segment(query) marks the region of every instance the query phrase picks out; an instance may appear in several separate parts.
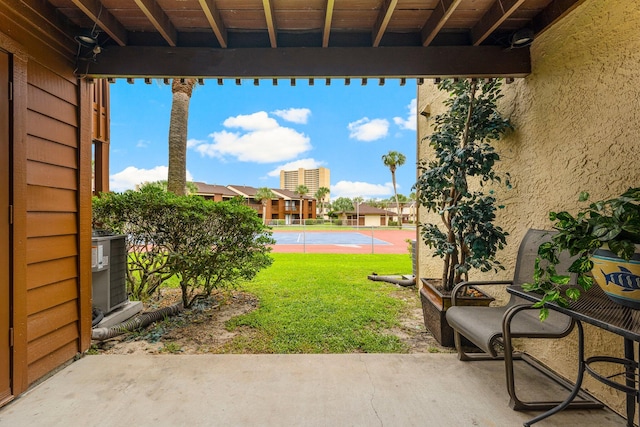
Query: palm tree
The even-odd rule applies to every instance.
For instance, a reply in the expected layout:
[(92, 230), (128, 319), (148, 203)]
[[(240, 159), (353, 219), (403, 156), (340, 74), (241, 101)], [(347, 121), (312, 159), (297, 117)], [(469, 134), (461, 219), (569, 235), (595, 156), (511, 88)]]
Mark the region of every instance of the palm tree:
[(332, 208), (334, 211), (343, 213), (353, 211), (354, 207), (352, 200), (348, 198), (344, 197), (338, 197), (332, 204)]
[(296, 188), (295, 193), (299, 195), (300, 197), (300, 220), (301, 226), (303, 223), (303, 197), (309, 192), (308, 188), (304, 185), (298, 185)]
[(322, 217), (324, 217), (324, 200), (326, 196), (330, 193), (330, 189), (326, 187), (320, 187), (316, 192), (314, 196), (316, 199), (320, 204), (320, 212)]
[(399, 204), (397, 191), (396, 186), (396, 181), (395, 172), (397, 167), (401, 166), (405, 163), (406, 159), (405, 155), (399, 152), (392, 150), (382, 156), (382, 160), (385, 166), (389, 167), (392, 177), (392, 182), (394, 191), (396, 206), (398, 213), (398, 222), (399, 228), (402, 228), (402, 224), (401, 209)]
[(257, 190), (254, 199), (262, 204), (263, 210), (263, 224), (266, 225), (267, 221), (266, 215), (267, 209), (267, 205), (275, 196), (272, 190), (267, 187), (262, 187)]
[(355, 205), (356, 211), (356, 227), (359, 227), (359, 206), (364, 200), (364, 198), (360, 196), (358, 196), (353, 198), (353, 204)]
[(169, 139), (168, 184), (168, 191), (178, 195), (185, 195), (186, 191), (186, 162), (187, 140), (187, 130), (189, 106), (192, 93), (196, 80), (194, 79), (173, 79), (172, 88), (173, 93), (171, 114), (170, 118)]

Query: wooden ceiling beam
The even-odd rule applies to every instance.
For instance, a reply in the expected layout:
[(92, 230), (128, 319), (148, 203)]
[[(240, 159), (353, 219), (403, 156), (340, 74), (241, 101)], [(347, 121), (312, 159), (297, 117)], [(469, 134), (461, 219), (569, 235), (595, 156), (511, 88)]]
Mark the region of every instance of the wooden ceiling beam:
[(358, 78), (475, 77), (523, 77), (529, 74), (531, 69), (529, 49), (506, 50), (496, 46), (466, 46), (350, 48), (344, 47), (290, 48), (270, 49), (258, 48), (226, 49), (185, 47), (181, 48), (128, 46), (105, 49), (98, 57), (96, 63), (88, 63), (88, 69), (82, 74), (88, 77), (141, 77), (158, 78), (167, 77), (190, 78), (343, 78), (347, 76)]
[(198, 0), (199, 3), (206, 17), (208, 22), (216, 37), (219, 43), (222, 48), (228, 48), (227, 35), (227, 31), (225, 26), (220, 15), (219, 11), (216, 6), (214, 0)]
[(378, 47), (396, 7), (399, 0), (384, 0), (382, 6), (375, 23), (373, 28), (372, 39), (372, 47)]
[(554, 0), (548, 4), (546, 8), (533, 18), (531, 26), (536, 36), (538, 36), (551, 26), (583, 3), (586, 0)]
[(275, 19), (274, 15), (273, 6), (271, 0), (262, 0), (269, 36), (270, 41), (272, 49), (277, 47), (277, 28)]
[(325, 11), (325, 19), (323, 31), (323, 38), (322, 47), (328, 47), (331, 29), (331, 26), (335, 0), (327, 0)]
[(127, 31), (117, 19), (97, 0), (71, 0), (73, 4), (95, 23), (113, 40), (120, 46), (127, 46)]
[(426, 47), (426, 46), (430, 45), (433, 40), (439, 32), (455, 10), (458, 7), (462, 0), (439, 0), (439, 3), (427, 20), (421, 31), (422, 45)]
[[(18, 28), (26, 28), (31, 22), (35, 25), (34, 29), (31, 33), (19, 34), (23, 37), (18, 40), (23, 43), (25, 39), (33, 37), (34, 41), (40, 40), (42, 46), (40, 48), (45, 52), (49, 50), (59, 53), (65, 57), (73, 57), (77, 52), (77, 45), (74, 40), (74, 28), (69, 28), (60, 18), (53, 7), (47, 4), (43, 4), (34, 0), (27, 0), (29, 1), (0, 2), (0, 24), (1, 30), (7, 34), (12, 34), (11, 21), (13, 20), (18, 26)], [(7, 16), (9, 22), (5, 23), (4, 16)]]
[(177, 31), (164, 11), (156, 2), (155, 0), (134, 0), (134, 1), (156, 29), (162, 36), (169, 45), (173, 47), (177, 46)]
[(480, 20), (474, 26), (471, 31), (472, 43), (475, 47), (479, 45), (491, 34), (511, 15), (523, 4), (525, 0), (496, 0)]

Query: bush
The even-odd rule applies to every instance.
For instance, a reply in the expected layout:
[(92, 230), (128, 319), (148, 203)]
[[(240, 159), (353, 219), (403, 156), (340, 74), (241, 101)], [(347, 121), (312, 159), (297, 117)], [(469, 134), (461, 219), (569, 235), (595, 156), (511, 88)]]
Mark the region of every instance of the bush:
[(318, 222), (314, 219), (308, 219), (306, 220), (305, 221), (305, 225), (316, 225), (317, 223)]
[(128, 191), (122, 194), (112, 193), (103, 193), (100, 198), (93, 197), (93, 222), (94, 228), (104, 229), (119, 234), (127, 235), (127, 252), (129, 256), (126, 280), (128, 293), (133, 299), (138, 300), (144, 299), (150, 295), (172, 274), (168, 264), (166, 247), (161, 243), (162, 225), (171, 214), (170, 203), (171, 196), (160, 187), (152, 185), (145, 187), (140, 191)]
[(388, 226), (393, 227), (393, 226), (397, 226), (399, 225), (397, 221), (389, 220), (388, 222)]
[(343, 225), (343, 221), (338, 219), (339, 220), (335, 220), (334, 223), (333, 221), (334, 225), (339, 226)]
[(208, 201), (198, 196), (177, 196), (156, 187), (143, 187), (140, 192), (128, 191), (121, 194), (109, 193), (93, 200), (94, 224), (116, 233), (127, 235), (127, 244), (130, 256), (127, 284), (129, 292), (133, 298), (142, 299), (149, 296), (166, 278), (176, 275), (179, 280), (184, 304), (187, 308), (199, 297), (208, 296), (213, 289), (232, 285), (235, 279), (252, 279), (259, 270), (271, 264), (269, 245), (275, 243), (271, 237), (271, 232), (265, 227), (255, 211), (236, 200), (221, 202)]

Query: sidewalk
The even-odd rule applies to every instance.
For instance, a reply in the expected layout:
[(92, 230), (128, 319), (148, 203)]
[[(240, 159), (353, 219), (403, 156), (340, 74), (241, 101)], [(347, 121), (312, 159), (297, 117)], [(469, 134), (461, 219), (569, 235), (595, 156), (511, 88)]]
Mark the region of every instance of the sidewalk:
[[(0, 426), (32, 426), (283, 426), (456, 426), (518, 426), (536, 414), (511, 411), (508, 405), (502, 362), (459, 362), (454, 354), (343, 354), (339, 355), (235, 355), (87, 356), (64, 369), (0, 410)], [(622, 418), (608, 410), (577, 411), (573, 410), (560, 413), (538, 424), (542, 427), (562, 426), (601, 427), (626, 425)], [(519, 362), (517, 375), (527, 387), (527, 396), (543, 396), (558, 391), (534, 370)]]

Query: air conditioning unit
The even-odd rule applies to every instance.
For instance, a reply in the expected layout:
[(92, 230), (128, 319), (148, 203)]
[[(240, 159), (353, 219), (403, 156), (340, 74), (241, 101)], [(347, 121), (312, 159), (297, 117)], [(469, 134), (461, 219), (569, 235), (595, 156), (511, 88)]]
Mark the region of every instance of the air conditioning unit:
[(107, 233), (94, 231), (92, 241), (92, 288), (93, 306), (99, 308), (105, 315), (125, 304), (128, 300), (126, 285), (127, 258), (126, 245), (126, 236), (122, 235), (111, 235)]

